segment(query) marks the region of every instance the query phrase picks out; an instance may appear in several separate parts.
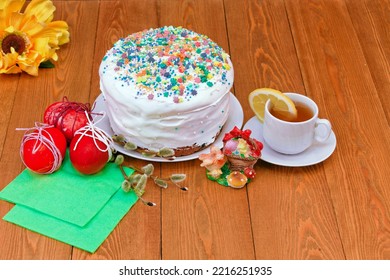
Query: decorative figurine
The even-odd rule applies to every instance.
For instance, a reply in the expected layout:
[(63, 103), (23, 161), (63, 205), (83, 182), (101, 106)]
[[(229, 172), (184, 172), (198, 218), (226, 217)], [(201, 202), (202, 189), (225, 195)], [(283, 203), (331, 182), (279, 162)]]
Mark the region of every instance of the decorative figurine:
[(226, 133), (223, 139), (223, 146), (222, 151), (213, 145), (210, 148), (210, 154), (202, 154), (198, 157), (202, 162), (201, 166), (206, 168), (207, 170), (206, 174), (209, 179), (215, 181), (221, 185), (228, 186), (235, 188), (243, 188), (249, 181), (255, 177), (255, 172), (253, 168), (255, 164), (261, 156), (261, 151), (264, 145), (259, 141), (250, 137), (252, 131), (247, 129), (243, 131), (236, 127), (228, 133)]

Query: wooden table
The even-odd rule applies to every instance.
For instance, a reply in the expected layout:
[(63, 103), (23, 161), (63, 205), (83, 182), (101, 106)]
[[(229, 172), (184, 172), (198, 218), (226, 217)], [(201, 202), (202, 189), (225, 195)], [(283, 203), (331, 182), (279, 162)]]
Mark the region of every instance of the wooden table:
[[(148, 207), (138, 202), (119, 224), (94, 255), (0, 220), (0, 259), (390, 259), (390, 105), (390, 0), (274, 0), (254, 1), (216, 0), (182, 1), (167, 0), (79, 1), (54, 1), (57, 8), (55, 19), (65, 20), (70, 26), (71, 42), (61, 47), (55, 69), (41, 69), (37, 78), (26, 75), (0, 75), (0, 190), (13, 180), (24, 168), (18, 154), (21, 137), (18, 127), (31, 127), (35, 121), (41, 121), (44, 108), (66, 95), (71, 100), (92, 103), (99, 94), (98, 68), (104, 54), (118, 38), (143, 29), (168, 25), (183, 26), (209, 36), (231, 55), (235, 71), (233, 91), (243, 107), (245, 123), (254, 115), (249, 106), (247, 96), (254, 89), (264, 87), (305, 94), (318, 102), (321, 117), (331, 121), (337, 140), (336, 151), (324, 162), (307, 167), (283, 167), (260, 161), (255, 166), (257, 176), (254, 182), (240, 190), (222, 187), (206, 179), (199, 160), (184, 162), (155, 164), (156, 172), (162, 176), (177, 172), (186, 173), (190, 190), (186, 193), (172, 187), (163, 190), (148, 182), (145, 198), (157, 203), (157, 207)], [(4, 216), (14, 205), (0, 201), (0, 217)], [(141, 166), (147, 162), (130, 159), (133, 164)]]

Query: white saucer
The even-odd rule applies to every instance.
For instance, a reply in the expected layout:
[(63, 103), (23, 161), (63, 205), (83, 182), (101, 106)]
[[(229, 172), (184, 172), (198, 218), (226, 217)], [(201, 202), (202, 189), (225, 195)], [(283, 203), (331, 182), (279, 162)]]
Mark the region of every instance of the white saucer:
[(258, 121), (257, 117), (253, 117), (245, 124), (243, 129), (250, 129), (252, 132), (251, 137), (252, 137), (262, 142), (264, 146), (262, 152), (261, 159), (267, 162), (278, 165), (284, 166), (295, 167), (299, 167), (313, 165), (323, 161), (331, 155), (335, 149), (336, 145), (336, 138), (333, 130), (327, 141), (320, 143), (316, 142), (306, 150), (301, 153), (294, 155), (290, 155), (279, 153), (271, 149), (265, 142), (262, 134), (263, 128), (263, 124)]
[[(242, 108), (237, 98), (230, 92), (230, 113), (227, 120), (215, 142), (213, 144), (221, 148), (224, 146), (222, 140), (225, 134), (232, 130), (236, 126), (240, 128), (242, 126), (244, 117)], [(158, 162), (178, 162), (192, 160), (198, 158), (200, 154), (205, 153), (204, 149), (190, 155), (178, 157), (172, 160), (167, 159), (159, 157), (148, 157), (141, 154), (135, 151), (128, 151), (118, 144), (114, 144), (115, 149), (121, 153), (132, 157), (149, 161)], [(104, 96), (100, 94), (95, 101), (93, 112), (97, 113), (106, 111)], [(97, 123), (97, 127), (101, 128), (109, 135), (115, 135), (110, 125), (109, 120), (106, 115), (101, 121)]]

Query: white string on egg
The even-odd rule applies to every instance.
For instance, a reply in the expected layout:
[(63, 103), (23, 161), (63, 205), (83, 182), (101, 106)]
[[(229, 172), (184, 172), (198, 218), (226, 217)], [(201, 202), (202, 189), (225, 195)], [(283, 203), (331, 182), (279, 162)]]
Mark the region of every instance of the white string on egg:
[(33, 154), (37, 152), (43, 144), (47, 148), (52, 154), (54, 159), (52, 167), (49, 171), (39, 174), (50, 174), (57, 170), (60, 166), (62, 162), (63, 158), (60, 151), (55, 144), (53, 138), (47, 131), (44, 136), (42, 132), (46, 129), (54, 127), (54, 126), (36, 122), (35, 127), (31, 128), (18, 128), (15, 130), (24, 130), (26, 131), (22, 139), (22, 143), (20, 149), (20, 155), (23, 162), (25, 166), (27, 166), (24, 160), (24, 147), (26, 142), (31, 140), (35, 140), (32, 152)]
[[(92, 138), (97, 149), (102, 152), (108, 152), (108, 160), (110, 160), (112, 156), (113, 148), (112, 149), (113, 143), (113, 141), (111, 137), (104, 131), (96, 126), (105, 116), (105, 112), (99, 113), (102, 117), (96, 121), (92, 121), (89, 115), (86, 111), (85, 113), (88, 121), (87, 125), (79, 129), (75, 132), (74, 137), (77, 135), (81, 135), (75, 144), (73, 148), (74, 152), (76, 150), (78, 145), (80, 141), (84, 136)], [(103, 149), (98, 145), (97, 141), (99, 141), (107, 147)]]

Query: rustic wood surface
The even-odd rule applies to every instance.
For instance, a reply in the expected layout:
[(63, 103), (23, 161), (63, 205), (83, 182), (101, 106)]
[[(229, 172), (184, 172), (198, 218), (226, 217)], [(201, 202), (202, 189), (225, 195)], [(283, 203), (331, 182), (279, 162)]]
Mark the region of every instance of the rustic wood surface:
[[(390, 0), (199, 0), (178, 1), (174, 0), (125, 0), (121, 1), (99, 0), (54, 1), (57, 8), (55, 19), (65, 20), (70, 26), (71, 42), (61, 47), (55, 69), (41, 69), (37, 78), (26, 75), (0, 75), (0, 190), (7, 186), (24, 168), (18, 154), (22, 134), (14, 129), (21, 127), (31, 127), (35, 121), (41, 121), (44, 108), (66, 95), (71, 100), (92, 103), (99, 94), (98, 68), (103, 55), (118, 38), (144, 29), (166, 25), (179, 25), (207, 35), (230, 53), (235, 71), (233, 91), (243, 107), (245, 123), (254, 115), (249, 106), (247, 96), (254, 88), (271, 87), (286, 92), (299, 92), (312, 98), (318, 103), (321, 117), (331, 121), (337, 140), (336, 151), (325, 161), (314, 166), (293, 168), (277, 166), (259, 160), (255, 167), (257, 175), (253, 183), (240, 190), (225, 188), (207, 180), (198, 160), (176, 163), (155, 164), (156, 170), (162, 176), (178, 172), (187, 174), (188, 193), (172, 188), (162, 190), (149, 183), (144, 197), (159, 204), (154, 209), (137, 202), (94, 255), (1, 220), (0, 221), (0, 259), (390, 259)], [(14, 205), (0, 200), (0, 217), (4, 216)], [(145, 161), (127, 159), (137, 165), (143, 165)]]

